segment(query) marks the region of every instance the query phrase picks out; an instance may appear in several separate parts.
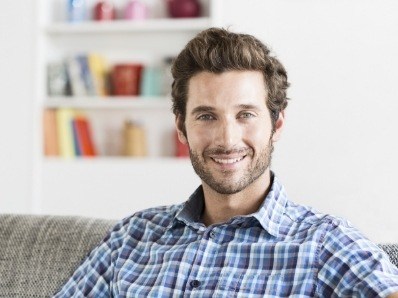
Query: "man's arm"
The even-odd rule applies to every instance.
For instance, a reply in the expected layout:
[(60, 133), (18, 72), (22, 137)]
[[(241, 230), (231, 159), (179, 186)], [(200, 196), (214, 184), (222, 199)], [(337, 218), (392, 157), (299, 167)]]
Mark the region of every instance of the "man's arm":
[(88, 256), (54, 297), (105, 297), (111, 297), (113, 276), (115, 259), (117, 258), (117, 250), (121, 245), (126, 236), (126, 227), (128, 224), (128, 217), (124, 220), (119, 222), (112, 230), (102, 241)]
[(65, 284), (53, 298), (70, 297), (86, 297), (90, 294), (90, 297), (110, 297), (110, 284), (112, 276), (111, 255), (111, 250), (107, 241), (104, 240), (100, 245), (95, 248), (85, 260), (77, 269)]
[(337, 296), (352, 296), (361, 295), (365, 297), (392, 297), (398, 298), (398, 269), (390, 261), (387, 255), (375, 244), (370, 241), (348, 223), (347, 222), (332, 222), (332, 228), (326, 233), (319, 257), (318, 287), (317, 288), (318, 294), (323, 297), (331, 296), (333, 294)]

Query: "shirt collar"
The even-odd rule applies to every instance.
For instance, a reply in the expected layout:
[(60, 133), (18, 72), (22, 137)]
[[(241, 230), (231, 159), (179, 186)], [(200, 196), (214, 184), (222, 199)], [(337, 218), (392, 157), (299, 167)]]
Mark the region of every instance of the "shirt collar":
[[(284, 188), (275, 175), (271, 171), (271, 187), (260, 208), (254, 213), (243, 216), (237, 216), (240, 218), (250, 219), (255, 218), (267, 232), (276, 237), (279, 235), (279, 230), (287, 201), (287, 197)], [(174, 226), (177, 222), (182, 222), (189, 226), (201, 224), (200, 221), (204, 206), (204, 196), (202, 186), (199, 186), (182, 207), (175, 217), (173, 222), (171, 223), (170, 227)]]
[(250, 215), (257, 219), (263, 228), (272, 235), (276, 237), (279, 235), (280, 227), (285, 211), (287, 200), (287, 196), (283, 186), (275, 175), (272, 172), (272, 184), (270, 189), (265, 199), (260, 207), (257, 212)]
[(182, 221), (187, 224), (195, 223), (196, 222), (200, 222), (204, 206), (204, 195), (202, 186), (199, 186), (184, 205), (182, 209), (177, 213), (176, 218), (181, 221)]

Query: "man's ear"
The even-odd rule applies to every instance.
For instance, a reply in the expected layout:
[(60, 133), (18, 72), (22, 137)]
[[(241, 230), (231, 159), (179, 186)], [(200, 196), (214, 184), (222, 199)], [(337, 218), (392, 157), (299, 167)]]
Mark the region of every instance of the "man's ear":
[(181, 115), (177, 115), (175, 119), (175, 123), (178, 136), (179, 141), (187, 146), (188, 142), (186, 135), (185, 124), (183, 119)]
[(279, 140), (281, 136), (285, 121), (285, 112), (284, 110), (280, 112), (278, 118), (275, 123), (274, 129), (274, 133), (272, 137), (272, 141), (275, 142)]

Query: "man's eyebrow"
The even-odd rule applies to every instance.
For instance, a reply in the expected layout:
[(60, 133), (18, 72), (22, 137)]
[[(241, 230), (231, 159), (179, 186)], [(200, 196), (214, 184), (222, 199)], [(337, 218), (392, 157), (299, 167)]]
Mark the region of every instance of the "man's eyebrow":
[(208, 112), (216, 110), (213, 107), (209, 106), (198, 106), (196, 107), (192, 110), (191, 114), (195, 114), (203, 112)]
[[(199, 113), (207, 112), (211, 112), (215, 110), (215, 108), (210, 106), (198, 106), (194, 108), (191, 113), (193, 115)], [(238, 104), (240, 105), (236, 105), (236, 108), (240, 110), (253, 110), (257, 111), (261, 109), (259, 106), (252, 104)]]
[(252, 104), (241, 104), (237, 106), (239, 109), (250, 110), (260, 110), (260, 107), (256, 105)]

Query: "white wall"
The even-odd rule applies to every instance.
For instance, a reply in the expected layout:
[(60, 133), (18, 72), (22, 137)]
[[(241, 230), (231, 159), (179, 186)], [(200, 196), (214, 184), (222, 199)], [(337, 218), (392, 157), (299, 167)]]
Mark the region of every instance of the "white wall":
[(28, 212), (30, 208), (30, 198), (32, 183), (32, 129), (32, 104), (34, 99), (33, 86), (33, 60), (35, 56), (34, 49), (34, 1), (17, 1), (7, 0), (2, 2), (2, 8), (0, 12), (0, 97), (1, 104), (0, 113), (0, 134), (1, 138), (0, 149), (0, 212)]
[(349, 1), (315, 0), (249, 0), (244, 3), (250, 10), (243, 11), (242, 0), (225, 0), (224, 22), (236, 30), (255, 34), (270, 46), (287, 68), (291, 84), (289, 95), (291, 101), (287, 110), (287, 125), (282, 139), (276, 148), (273, 168), (286, 187), (292, 200), (313, 206), (322, 211), (345, 217), (375, 241), (398, 241), (398, 190), (396, 186), (398, 163), (398, 91), (397, 87), (398, 71), (398, 1), (353, 0)]
[[(397, 129), (398, 93), (395, 82), (398, 77), (398, 20), (396, 13), (398, 6), (397, 1), (337, 0), (224, 0), (223, 16), (226, 24), (235, 24), (233, 28), (255, 34), (271, 46), (288, 70), (292, 85), (289, 94), (292, 99), (287, 111), (287, 124), (283, 138), (276, 148), (273, 168), (286, 187), (292, 200), (313, 206), (322, 211), (345, 216), (375, 241), (398, 241), (398, 219), (396, 215), (398, 191), (395, 187), (396, 170), (398, 166), (398, 144)], [(30, 201), (32, 181), (32, 115), (33, 85), (34, 1), (28, 0), (13, 1), (9, 0), (3, 2), (0, 18), (0, 71), (2, 107), (0, 111), (0, 133), (3, 140), (0, 147), (0, 212), (27, 212), (31, 210)], [(153, 205), (160, 203), (154, 198)]]

